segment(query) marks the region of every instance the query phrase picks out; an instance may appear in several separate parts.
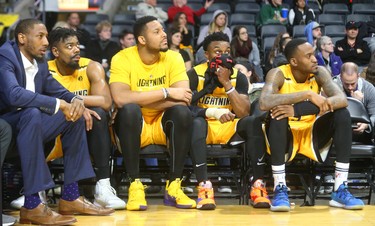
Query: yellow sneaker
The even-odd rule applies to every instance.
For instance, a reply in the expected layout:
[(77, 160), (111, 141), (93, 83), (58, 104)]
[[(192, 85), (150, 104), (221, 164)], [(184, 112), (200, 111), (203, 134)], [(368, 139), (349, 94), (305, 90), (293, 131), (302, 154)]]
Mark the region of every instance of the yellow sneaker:
[(255, 181), (251, 189), (250, 198), (251, 196), (251, 204), (252, 204), (254, 208), (270, 208), (270, 201), (266, 189), (265, 185), (262, 180), (259, 179)]
[(143, 185), (139, 179), (135, 179), (135, 181), (130, 184), (128, 196), (128, 202), (126, 208), (128, 210), (146, 210), (147, 208), (147, 203), (145, 199), (144, 185)]
[(216, 206), (214, 198), (214, 191), (212, 187), (212, 185), (210, 181), (204, 181), (206, 182), (201, 182), (198, 187), (198, 194), (197, 207), (195, 208), (202, 210), (213, 210), (217, 207)]
[(164, 205), (170, 206), (174, 206), (178, 208), (188, 209), (197, 207), (196, 206), (196, 202), (184, 194), (181, 188), (181, 181), (178, 177), (177, 179), (171, 182), (167, 181), (165, 193), (164, 198)]

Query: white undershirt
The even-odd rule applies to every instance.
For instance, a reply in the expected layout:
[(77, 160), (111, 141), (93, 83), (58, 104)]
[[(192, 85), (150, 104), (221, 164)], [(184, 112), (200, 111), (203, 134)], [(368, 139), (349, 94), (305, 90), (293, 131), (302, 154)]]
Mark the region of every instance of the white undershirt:
[[(32, 63), (26, 58), (22, 52), (20, 52), (21, 54), (22, 61), (23, 63), (26, 76), (26, 89), (35, 93), (35, 77), (38, 71), (38, 65), (36, 60), (34, 58)], [(56, 105), (54, 114), (56, 114), (60, 106), (60, 101), (57, 97), (56, 100)]]

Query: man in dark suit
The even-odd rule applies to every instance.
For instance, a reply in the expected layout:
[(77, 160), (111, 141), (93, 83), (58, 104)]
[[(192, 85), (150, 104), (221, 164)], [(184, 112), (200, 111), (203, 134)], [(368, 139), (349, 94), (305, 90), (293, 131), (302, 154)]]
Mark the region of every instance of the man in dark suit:
[(16, 42), (10, 41), (0, 47), (0, 107), (1, 117), (11, 125), (16, 137), (16, 142), (21, 161), (23, 175), (25, 202), (20, 211), (20, 223), (30, 223), (48, 225), (57, 225), (70, 224), (77, 221), (74, 217), (61, 215), (51, 210), (42, 203), (37, 192), (55, 187), (45, 160), (44, 151), (44, 143), (54, 139), (57, 135), (62, 134), (62, 138), (64, 157), (64, 186), (62, 196), (59, 205), (59, 213), (64, 214), (71, 214), (108, 215), (114, 210), (97, 207), (83, 198), (79, 196), (78, 185), (77, 181), (95, 176), (90, 160), (87, 144), (84, 120), (81, 117), (85, 108), (82, 98), (71, 93), (64, 88), (49, 74), (47, 63), (43, 60), (48, 46), (47, 29), (41, 21), (34, 19), (26, 19), (20, 21), (15, 30), (15, 36)]

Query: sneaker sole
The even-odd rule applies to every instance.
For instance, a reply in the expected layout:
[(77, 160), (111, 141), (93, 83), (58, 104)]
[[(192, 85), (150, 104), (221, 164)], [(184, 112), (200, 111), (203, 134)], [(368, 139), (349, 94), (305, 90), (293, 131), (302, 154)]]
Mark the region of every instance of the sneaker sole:
[(93, 204), (96, 206), (101, 207), (107, 208), (111, 208), (117, 210), (119, 210), (126, 209), (126, 202), (123, 206), (122, 204), (116, 205), (103, 205), (99, 202), (98, 202), (95, 200)]
[(254, 208), (270, 208), (270, 204), (266, 202), (261, 202), (254, 204), (252, 201), (251, 204)]
[(347, 206), (340, 203), (336, 201), (332, 200), (331, 201), (330, 199), (329, 204), (332, 207), (341, 208), (349, 210), (361, 210), (365, 207), (363, 205), (359, 205)]
[(274, 212), (289, 212), (290, 210), (290, 206), (272, 206), (271, 204), (270, 210)]
[(128, 207), (127, 205), (126, 210), (133, 211), (143, 211), (147, 209), (147, 206), (139, 206), (139, 208), (128, 208)]
[(214, 210), (216, 209), (216, 205), (214, 204), (206, 204), (199, 206), (198, 204), (196, 208), (200, 210)]

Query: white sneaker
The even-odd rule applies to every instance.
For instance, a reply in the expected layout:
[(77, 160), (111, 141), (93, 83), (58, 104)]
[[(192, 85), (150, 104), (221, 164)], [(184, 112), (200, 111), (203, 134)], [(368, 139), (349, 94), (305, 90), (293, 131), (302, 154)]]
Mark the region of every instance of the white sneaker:
[(94, 195), (95, 199), (94, 203), (97, 207), (98, 206), (115, 209), (125, 209), (126, 205), (125, 201), (124, 201), (118, 197), (117, 196), (116, 191), (110, 184), (109, 178), (105, 178), (107, 179), (102, 179), (97, 182), (95, 188), (95, 193)]
[(222, 186), (218, 187), (218, 192), (223, 193), (232, 193), (232, 188), (231, 190), (230, 186)]
[[(334, 185), (335, 181), (336, 180), (334, 180), (332, 175), (328, 175), (324, 177), (324, 178), (325, 183), (333, 183)], [(328, 194), (332, 193), (333, 189), (333, 185), (328, 185), (324, 187), (324, 193)]]
[[(25, 196), (23, 195), (18, 198), (14, 200), (10, 203), (11, 208), (19, 210), (24, 204), (25, 200)], [(40, 198), (42, 202), (43, 203), (47, 203), (47, 199), (45, 191), (41, 191), (38, 193)]]

